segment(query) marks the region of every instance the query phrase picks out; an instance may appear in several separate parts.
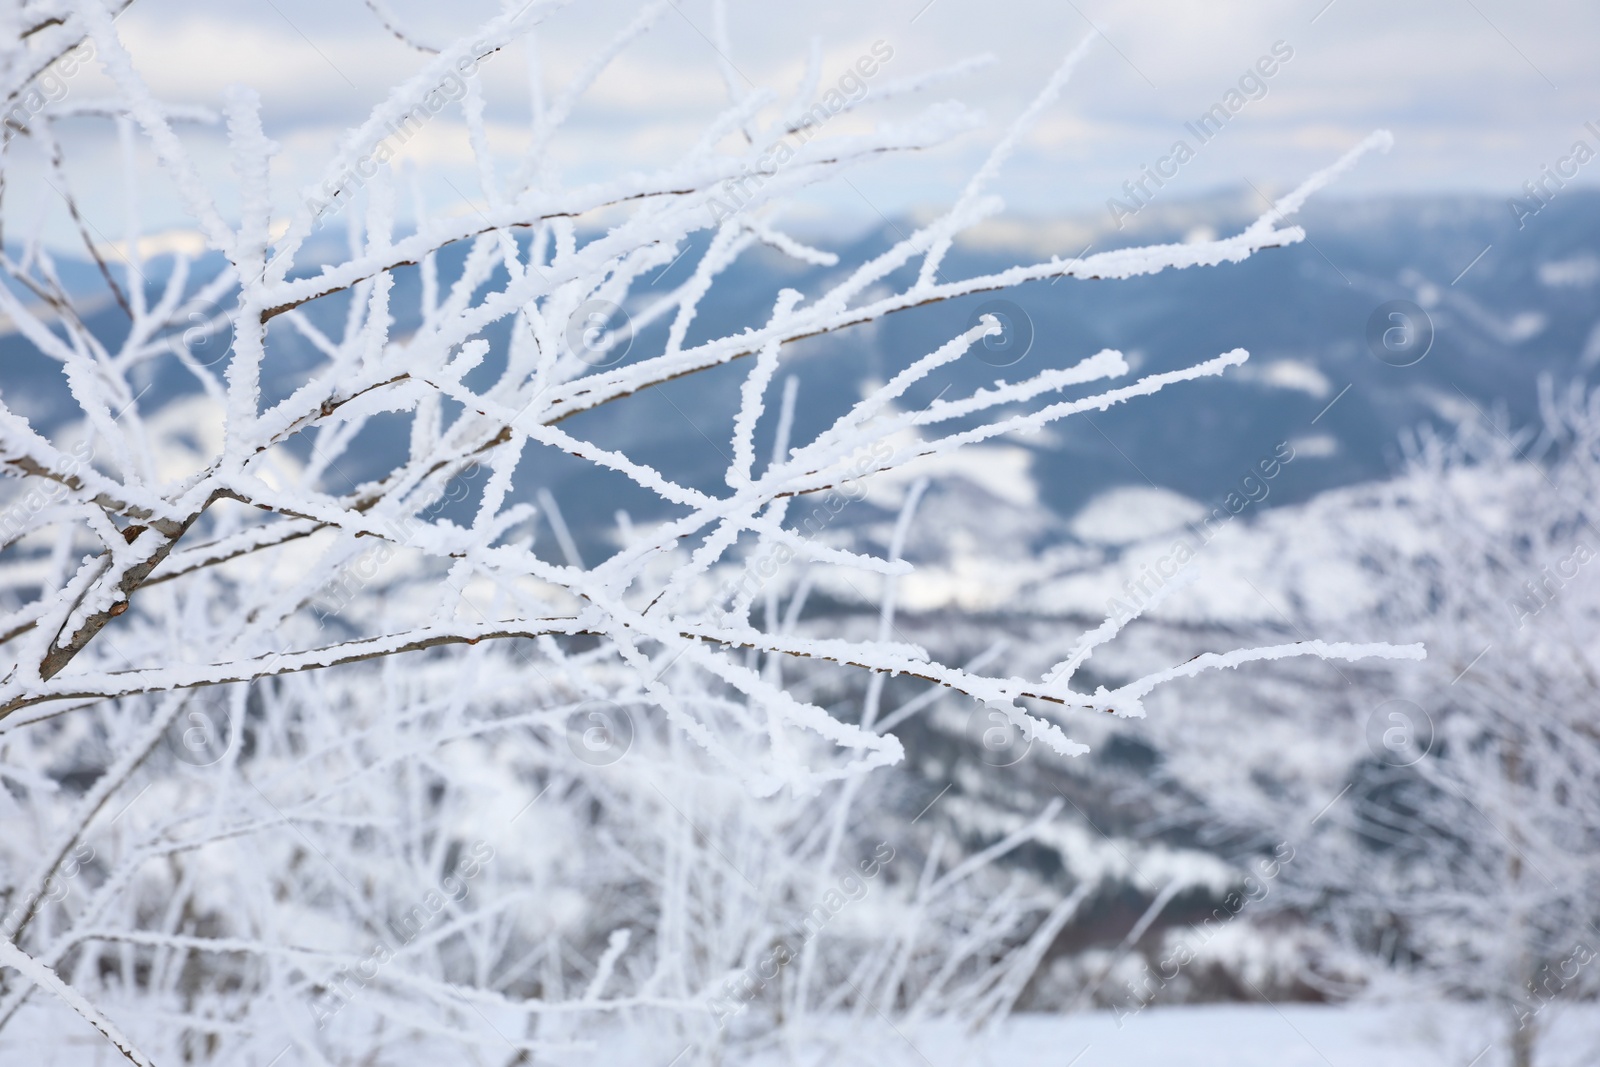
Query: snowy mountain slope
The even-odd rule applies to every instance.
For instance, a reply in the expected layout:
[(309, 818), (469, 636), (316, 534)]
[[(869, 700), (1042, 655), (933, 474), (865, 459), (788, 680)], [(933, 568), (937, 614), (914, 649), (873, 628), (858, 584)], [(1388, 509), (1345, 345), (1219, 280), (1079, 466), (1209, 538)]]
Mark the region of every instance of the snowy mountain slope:
[[(1503, 406), (1517, 423), (1536, 414), (1534, 383), (1540, 372), (1563, 378), (1588, 372), (1600, 358), (1600, 194), (1571, 191), (1519, 229), (1504, 202), (1483, 198), (1426, 198), (1312, 202), (1304, 214), (1309, 241), (1234, 265), (1126, 281), (1031, 283), (1007, 295), (1016, 343), (972, 354), (907, 394), (907, 406), (1076, 361), (1106, 346), (1124, 350), (1137, 376), (1244, 346), (1253, 359), (1236, 373), (1070, 422), (1043, 436), (1014, 442), (1029, 458), (1040, 500), (1055, 514), (1068, 517), (1108, 487), (1151, 485), (1203, 501), (1227, 493), (1282, 441), (1293, 445), (1299, 458), (1272, 490), (1269, 507), (1393, 471), (1399, 434), (1422, 419), (1447, 419)], [(571, 422), (572, 431), (642, 456), (689, 485), (717, 485), (742, 368), (730, 367), (699, 374)], [(788, 370), (801, 378), (803, 435), (834, 417), (870, 380), (880, 381), (966, 326), (989, 302), (980, 294), (859, 328), (833, 340), (792, 345)], [(1137, 229), (1107, 232), (1094, 220), (1041, 221), (977, 231), (954, 251), (942, 271), (952, 277), (1003, 266), (1040, 251), (1069, 259), (1083, 251), (1148, 240), (1179, 240), (1203, 227), (1227, 233), (1254, 216), (1258, 205), (1232, 195), (1170, 205), (1141, 215)], [(766, 308), (778, 288), (845, 271), (888, 244), (908, 222), (851, 239), (816, 239), (841, 255), (837, 268), (808, 267), (758, 249), (723, 276), (688, 340)], [(557, 454), (519, 478), (519, 494), (550, 487), (579, 532), (609, 530), (616, 507), (643, 508), (648, 502), (620, 477), (603, 485)], [(58, 374), (14, 333), (0, 334), (6, 401), (50, 431), (71, 408)], [(1370, 350), (1369, 322), (1382, 304), (1404, 299), (1426, 310), (1434, 338), (1426, 356), (1411, 366), (1390, 366)], [(264, 388), (269, 399), (283, 389), (312, 352), (304, 338), (276, 319)], [(345, 462), (333, 477), (359, 481), (381, 470), (405, 439), (399, 418), (376, 421), (362, 441), (369, 463)], [(646, 294), (666, 294), (690, 277), (697, 251), (655, 275)], [(330, 329), (343, 319), (344, 301), (333, 297), (303, 309), (313, 322)], [(415, 267), (396, 271), (396, 308), (410, 307), (421, 282)], [(197, 389), (180, 370), (151, 383), (153, 398)], [(94, 290), (94, 268), (69, 260), (62, 271), (70, 287)], [(90, 324), (109, 338), (123, 329), (120, 311), (107, 302)], [(628, 359), (660, 346), (666, 324), (640, 329)], [(445, 281), (460, 269), (460, 250), (441, 258)], [(149, 267), (154, 280), (172, 261), (161, 257)], [(194, 268), (201, 278), (217, 266), (205, 259)], [(653, 295), (626, 309), (639, 317)], [(495, 373), (495, 355), (477, 373)]]
[[(1279, 784), (1280, 815), (1300, 810), (1295, 834), (1349, 789), (1352, 774), (1375, 759), (1368, 724), (1373, 708), (1402, 693), (1423, 701), (1423, 680), (1380, 668), (1305, 662), (1212, 673), (1150, 703), (1148, 719), (1128, 720), (1063, 711), (1058, 721), (1093, 750), (1087, 759), (1061, 759), (1005, 730), (967, 703), (911, 679), (886, 682), (884, 714), (906, 746), (912, 779), (892, 805), (900, 820), (939, 828), (977, 850), (1015, 831), (1050, 802), (1063, 803), (1061, 822), (1008, 865), (1051, 893), (1089, 882), (1094, 894), (1052, 946), (1024, 1004), (1038, 1011), (1087, 1002), (1115, 1008), (1138, 972), (1213, 909), (1248, 868), (1273, 825), (1256, 801), (1266, 775)], [(1409, 512), (1403, 502), (1429, 488), (1414, 476), (1329, 490), (1307, 501), (1214, 518), (1217, 505), (1144, 486), (1109, 489), (1069, 522), (991, 492), (968, 472), (951, 471), (926, 492), (906, 550), (917, 570), (901, 580), (895, 637), (1013, 676), (1037, 678), (1064, 655), (1078, 634), (1123, 603), (1141, 607), (1147, 591), (1169, 595), (1084, 664), (1077, 686), (1117, 686), (1156, 668), (1249, 640), (1270, 643), (1328, 638), (1410, 640), (1423, 635), (1386, 630), (1373, 609), (1383, 591), (1359, 557), (1362, 541), (1375, 537), (1402, 548), (1428, 545), (1427, 510)], [(1333, 951), (1278, 905), (1303, 903), (1286, 896), (1207, 946), (1215, 959), (1162, 990), (1163, 1001), (1255, 998), (1239, 974), (1273, 1000), (1323, 999), (1329, 993), (1303, 980), (1307, 960), (1355, 988), (1383, 978), (1363, 963)], [(868, 637), (878, 625), (869, 590), (825, 574), (814, 579), (805, 629), (818, 636)], [(1468, 468), (1453, 475), (1454, 490), (1492, 523), (1532, 471), (1488, 473)], [(865, 514), (849, 531), (881, 546), (889, 537), (888, 522)], [(1172, 893), (1134, 946), (1119, 945), (1162, 892)], [(781, 572), (771, 581), (782, 608), (796, 591), (795, 574)], [(1182, 557), (1177, 573), (1164, 577), (1163, 562)], [(853, 715), (847, 693), (838, 714)], [(885, 495), (884, 514), (900, 502)]]

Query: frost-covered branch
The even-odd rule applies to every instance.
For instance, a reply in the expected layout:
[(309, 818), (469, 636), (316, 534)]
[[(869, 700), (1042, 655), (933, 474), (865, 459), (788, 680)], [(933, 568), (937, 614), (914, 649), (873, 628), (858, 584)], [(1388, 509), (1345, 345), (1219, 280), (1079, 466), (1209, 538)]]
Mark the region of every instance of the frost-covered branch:
[[(310, 188), (285, 188), (268, 105), (246, 88), (199, 107), (161, 101), (102, 0), (32, 1), (0, 28), (0, 83), (15, 101), (46, 66), (82, 46), (111, 83), (110, 97), (31, 112), (8, 145), (55, 176), (80, 252), (31, 238), (0, 251), (0, 305), (27, 366), (70, 400), (70, 418), (44, 418), (7, 381), (0, 436), (0, 797), (16, 830), (0, 842), (6, 962), (34, 984), (0, 984), (0, 1039), (41, 1011), (40, 986), (67, 1001), (135, 1062), (146, 1062), (84, 996), (116, 1001), (171, 1060), (267, 1061), (288, 1043), (313, 1062), (476, 1049), (570, 1050), (586, 1026), (660, 1025), (705, 1051), (769, 1042), (765, 1011), (795, 1028), (820, 1011), (1003, 1016), (1093, 887), (1055, 895), (997, 870), (1015, 850), (1048, 834), (1056, 808), (960, 857), (918, 830), (892, 842), (876, 772), (905, 759), (899, 729), (937, 697), (907, 696), (884, 715), (890, 685), (925, 683), (1067, 758), (1089, 751), (1072, 733), (1106, 713), (1132, 717), (1155, 688), (1206, 671), (1289, 657), (1416, 659), (1418, 646), (1305, 641), (1157, 665), (1117, 689), (1074, 690), (1073, 672), (1128, 619), (1067, 642), (1043, 677), (1021, 677), (1008, 645), (956, 666), (898, 636), (896, 611), (927, 460), (1225, 374), (1249, 358), (1239, 349), (1132, 380), (1121, 353), (1054, 351), (1039, 372), (908, 410), (905, 399), (1003, 327), (993, 316), (891, 357), (895, 368), (819, 431), (796, 410), (810, 399), (800, 345), (924, 306), (1049, 278), (1098, 283), (1244, 259), (1304, 237), (1285, 222), (1311, 194), (1388, 138), (1374, 134), (1233, 237), (1045, 260), (961, 278), (952, 253), (964, 233), (1003, 206), (987, 190), (1088, 53), (1079, 43), (943, 216), (859, 264), (784, 231), (779, 210), (802, 191), (889, 155), (928, 151), (980, 125), (972, 111), (935, 101), (910, 120), (839, 132), (830, 120), (942, 84), (975, 64), (827, 90), (818, 49), (798, 87), (782, 92), (744, 84), (720, 2), (712, 24), (728, 99), (672, 163), (569, 184), (552, 147), (604, 71), (673, 11), (648, 3), (547, 96), (532, 37), (564, 4), (514, 4), (449, 42), (426, 39), (380, 0), (367, 0), (379, 28), (413, 48), (417, 65), (317, 164)], [(708, 478), (622, 432), (638, 403), (750, 356), (730, 409), (693, 413), (723, 460)], [(394, 145), (431, 120), (461, 127), (482, 196), (472, 215), (450, 216), (417, 191), (409, 217)], [(120, 245), (97, 239), (67, 183), (77, 161), (55, 122), (103, 131), (128, 180)], [(207, 252), (146, 268), (140, 156), (155, 160)], [(856, 499), (871, 481), (913, 484), (884, 543), (818, 529), (805, 508)], [(481, 67), (526, 58), (535, 83), (525, 151), (504, 159), (488, 119), (500, 106)], [(806, 600), (825, 574), (879, 588), (875, 633), (842, 637)], [(722, 301), (760, 254), (804, 268), (729, 313)], [(230, 171), (215, 179), (192, 133), (221, 118)], [(588, 505), (622, 490), (647, 503), (602, 531)], [(909, 900), (916, 921), (896, 931), (843, 912), (846, 898), (889, 914)], [(852, 70), (881, 69), (896, 53), (878, 41)], [(795, 974), (767, 990), (780, 945)], [(682, 261), (685, 281), (653, 287)]]

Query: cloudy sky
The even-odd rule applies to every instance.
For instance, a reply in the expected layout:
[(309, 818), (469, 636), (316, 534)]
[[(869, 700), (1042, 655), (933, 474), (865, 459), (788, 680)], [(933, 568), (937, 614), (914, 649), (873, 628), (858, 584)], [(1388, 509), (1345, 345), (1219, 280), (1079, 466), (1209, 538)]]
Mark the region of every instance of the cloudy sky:
[[(1271, 76), (1245, 85), (1251, 98), (1167, 185), (1163, 197), (1199, 196), (1226, 186), (1280, 190), (1381, 126), (1396, 133), (1396, 151), (1366, 164), (1340, 186), (1341, 193), (1465, 191), (1508, 197), (1584, 139), (1599, 149), (1600, 79), (1591, 46), (1600, 41), (1600, 5), (1526, 0), (1213, 0), (821, 0), (781, 3), (729, 0), (727, 60), (741, 82), (790, 92), (799, 80), (812, 38), (821, 40), (826, 86), (878, 41), (894, 50), (878, 79), (904, 78), (987, 52), (993, 62), (913, 103), (956, 98), (982, 110), (991, 126), (919, 158), (894, 160), (821, 198), (817, 209), (851, 220), (924, 208), (949, 200), (1002, 124), (1023, 108), (1071, 46), (1092, 34), (1096, 45), (998, 187), (1018, 216), (1107, 212), (1107, 201), (1182, 138), (1199, 145), (1185, 125), (1222, 101), (1264, 57), (1278, 56)], [(137, 0), (118, 24), (141, 70), (163, 100), (217, 105), (229, 83), (253, 85), (265, 99), (268, 132), (285, 147), (279, 165), (286, 190), (312, 179), (346, 127), (359, 121), (426, 57), (393, 36), (362, 0)], [(678, 0), (649, 33), (610, 65), (554, 149), (564, 179), (577, 182), (672, 159), (726, 103), (710, 0)], [(541, 82), (553, 95), (641, 5), (637, 0), (577, 0), (549, 17), (536, 38)], [(519, 49), (496, 56), (484, 67), (492, 142), (507, 154), (517, 153), (528, 133), (529, 56)], [(405, 146), (406, 155), (468, 199), (478, 194), (459, 114), (452, 109)], [(495, 0), (389, 0), (384, 4), (425, 43), (444, 44), (497, 12)], [(82, 119), (68, 137), (84, 197), (92, 201), (114, 158), (103, 120)], [(223, 176), (217, 135), (193, 128), (186, 133)], [(87, 99), (101, 90), (94, 71), (75, 77), (70, 91)], [(1598, 161), (1578, 173), (1580, 184), (1600, 179)], [(181, 225), (175, 203), (161, 225)], [(449, 196), (436, 181), (429, 195)]]

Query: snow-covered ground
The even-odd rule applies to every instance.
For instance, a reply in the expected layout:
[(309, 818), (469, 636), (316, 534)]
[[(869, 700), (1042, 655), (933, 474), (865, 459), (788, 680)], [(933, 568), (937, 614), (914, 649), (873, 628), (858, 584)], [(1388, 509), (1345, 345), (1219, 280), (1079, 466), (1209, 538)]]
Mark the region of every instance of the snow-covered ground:
[[(1498, 1040), (1499, 1014), (1479, 1007), (1400, 1005), (1223, 1004), (1151, 1008), (1120, 1020), (1108, 1011), (1061, 1016), (1022, 1015), (1011, 1018), (998, 1032), (972, 1035), (942, 1023), (902, 1034), (879, 1022), (833, 1042), (819, 1060), (815, 1054), (794, 1060), (777, 1053), (754, 1062), (762, 1067), (793, 1063), (890, 1067), (1182, 1067), (1502, 1067), (1508, 1061)], [(1581, 1013), (1571, 1011), (1550, 1021), (1550, 1031), (1539, 1047), (1539, 1067), (1588, 1067), (1600, 1061), (1600, 1010)], [(667, 1064), (678, 1050), (663, 1050), (664, 1057), (637, 1062)]]
[[(900, 1056), (859, 1062), (916, 1064), (925, 1061), (940, 1067), (1289, 1067), (1500, 1067), (1506, 1059), (1496, 1040), (1494, 1013), (1459, 1006), (1315, 1005), (1226, 1004), (1151, 1008), (1120, 1021), (1108, 1011), (1061, 1017), (1027, 1015), (1015, 1017), (1002, 1032), (986, 1041), (962, 1040), (956, 1033), (933, 1031), (908, 1037), (917, 1045)], [(1540, 1067), (1575, 1067), (1600, 1061), (1600, 1012), (1584, 1016), (1570, 1014), (1555, 1023), (1543, 1051)]]
[[(859, 1065), (903, 1067), (1502, 1067), (1508, 1061), (1497, 1038), (1498, 1015), (1479, 1006), (1407, 1004), (1382, 1005), (1233, 1004), (1156, 1007), (1119, 1019), (1110, 1012), (1015, 1016), (994, 1032), (972, 1034), (943, 1023), (902, 1032), (874, 1019), (853, 1030), (847, 1022), (825, 1028), (827, 1040), (792, 1056), (777, 1050), (749, 1059), (724, 1057), (725, 1067), (811, 1067)], [(52, 1007), (26, 1015), (27, 1031), (0, 1035), (0, 1063), (44, 1067), (111, 1067), (124, 1061), (80, 1020)], [(1538, 1051), (1538, 1067), (1588, 1067), (1600, 1061), (1600, 1010), (1569, 1010), (1551, 1019)], [(664, 1039), (535, 1058), (537, 1062), (565, 1067), (600, 1063), (622, 1067), (679, 1067), (699, 1060), (697, 1047)], [(271, 1067), (292, 1067), (311, 1062), (285, 1047)], [(393, 1067), (422, 1067), (440, 1063), (418, 1045), (418, 1059)], [(510, 1055), (503, 1050), (484, 1049), (480, 1063), (500, 1065)], [(267, 1064), (270, 1053), (240, 1064)]]

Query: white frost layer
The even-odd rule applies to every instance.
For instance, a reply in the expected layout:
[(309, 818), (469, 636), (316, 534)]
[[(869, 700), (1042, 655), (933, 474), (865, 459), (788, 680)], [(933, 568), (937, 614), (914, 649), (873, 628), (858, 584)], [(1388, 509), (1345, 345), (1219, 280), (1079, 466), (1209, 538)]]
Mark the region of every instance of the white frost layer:
[[(816, 1020), (806, 1052), (830, 1064), (893, 1067), (1239, 1067), (1463, 1067), (1499, 1038), (1499, 1014), (1468, 1006), (1412, 1002), (1402, 1005), (1225, 1004), (1154, 1007), (1120, 1019), (1105, 1010), (1062, 1016), (1017, 1015), (998, 1032), (970, 1035), (960, 1027), (939, 1023), (895, 1031), (877, 1021), (853, 1030), (847, 1020)], [(64, 1008), (30, 1009), (0, 1036), (0, 1062), (25, 1062), (36, 1067), (82, 1067), (111, 1063), (103, 1049), (62, 1030)], [(685, 1051), (682, 1038), (633, 1034), (611, 1040), (586, 1033), (599, 1041), (593, 1050), (540, 1060), (561, 1067), (601, 1062), (621, 1067), (660, 1067)], [(1600, 1040), (1600, 1011), (1590, 1006), (1553, 1016), (1540, 1044), (1542, 1066), (1577, 1067)], [(782, 1056), (726, 1057), (728, 1067), (778, 1067)], [(426, 1038), (418, 1040), (415, 1059), (395, 1067), (432, 1064)], [(1504, 1063), (1498, 1044), (1476, 1062), (1480, 1067)]]

